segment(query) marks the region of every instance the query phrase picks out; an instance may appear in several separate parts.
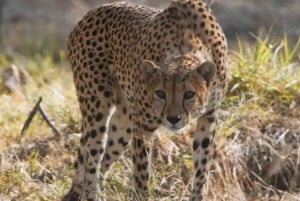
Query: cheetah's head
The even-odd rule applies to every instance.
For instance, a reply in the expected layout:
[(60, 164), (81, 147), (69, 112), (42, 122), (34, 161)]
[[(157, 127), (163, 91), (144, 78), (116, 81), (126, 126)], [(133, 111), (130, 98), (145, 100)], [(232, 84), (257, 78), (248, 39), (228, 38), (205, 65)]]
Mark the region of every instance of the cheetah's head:
[(175, 59), (162, 65), (158, 65), (151, 61), (146, 60), (142, 63), (141, 67), (146, 83), (147, 92), (152, 111), (151, 112), (156, 114), (156, 116), (160, 117), (163, 126), (171, 130), (176, 131), (184, 127), (194, 118), (200, 117), (205, 111), (208, 99), (208, 92), (216, 71), (216, 65), (213, 63), (208, 61), (200, 63), (199, 60), (194, 57), (187, 56), (183, 56)]

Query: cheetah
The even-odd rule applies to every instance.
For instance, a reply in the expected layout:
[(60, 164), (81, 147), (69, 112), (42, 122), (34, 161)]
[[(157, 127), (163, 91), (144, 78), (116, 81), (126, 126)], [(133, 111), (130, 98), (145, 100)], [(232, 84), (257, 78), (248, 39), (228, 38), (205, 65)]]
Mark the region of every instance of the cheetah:
[(181, 130), (193, 120), (197, 122), (192, 146), (193, 152), (194, 175), (190, 201), (202, 201), (202, 189), (206, 179), (207, 166), (212, 150), (216, 127), (218, 109), (226, 92), (228, 79), (227, 42), (222, 30), (211, 10), (206, 4), (198, 0), (173, 0), (166, 9), (158, 9), (125, 2), (120, 2), (103, 5), (88, 12), (78, 23), (70, 34), (68, 42), (68, 55), (72, 70), (82, 118), (82, 135), (77, 159), (74, 164), (75, 172), (70, 191), (64, 196), (63, 201), (78, 201), (84, 199), (91, 201), (99, 201), (104, 199), (102, 195), (103, 188), (102, 183), (111, 164), (119, 158), (130, 142), (133, 162), (133, 171), (134, 199), (148, 200), (148, 192), (151, 148), (147, 145), (146, 141), (151, 140), (156, 130), (161, 126), (165, 127), (175, 132)]

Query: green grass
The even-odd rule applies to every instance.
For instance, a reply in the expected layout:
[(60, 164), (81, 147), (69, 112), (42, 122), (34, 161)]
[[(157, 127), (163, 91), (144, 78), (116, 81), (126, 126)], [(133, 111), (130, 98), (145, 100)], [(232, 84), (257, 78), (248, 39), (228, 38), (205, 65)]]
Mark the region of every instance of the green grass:
[(237, 50), (231, 51), (230, 56), (231, 77), (226, 98), (223, 104), (223, 109), (227, 111), (236, 112), (227, 117), (227, 121), (221, 122), (220, 128), (227, 137), (231, 134), (239, 127), (238, 123), (242, 116), (250, 113), (254, 113), (266, 121), (272, 120), (272, 115), (276, 115), (282, 113), (296, 113), (300, 103), (300, 71), (299, 58), (300, 38), (292, 47), (289, 43), (287, 37), (277, 42), (267, 37), (263, 38), (257, 38), (257, 43), (250, 45), (237, 39)]
[[(0, 82), (0, 132), (1, 138), (0, 147), (0, 200), (50, 200), (59, 200), (69, 187), (71, 181), (72, 165), (78, 144), (79, 136), (73, 133), (80, 133), (80, 115), (70, 69), (63, 51), (58, 51), (54, 59), (52, 51), (48, 54), (43, 50), (42, 54), (29, 57), (17, 54), (10, 55), (10, 58), (0, 53), (0, 73), (4, 72), (6, 66), (14, 64), (25, 73), (24, 98), (10, 92)], [(243, 186), (243, 178), (239, 184), (231, 171), (233, 148), (228, 146), (238, 133), (244, 136), (253, 137), (253, 131), (272, 128), (276, 129), (279, 125), (297, 134), (296, 128), (298, 124), (292, 125), (283, 123), (300, 117), (300, 72), (299, 55), (300, 39), (295, 43), (291, 45), (286, 37), (279, 41), (275, 41), (266, 37), (260, 37), (255, 44), (246, 44), (238, 39), (236, 51), (230, 51), (230, 58), (231, 78), (227, 96), (223, 104), (220, 117), (218, 153), (223, 153), (223, 162), (217, 165), (223, 175), (217, 175), (228, 182), (229, 189), (224, 187), (221, 181), (212, 176), (214, 183), (209, 191), (209, 197), (215, 191), (214, 196), (220, 198), (223, 193), (228, 194), (230, 200), (237, 200), (233, 192), (239, 191), (239, 185)], [(173, 166), (167, 166), (165, 162), (155, 161), (153, 167), (153, 177), (151, 183), (151, 200), (178, 200), (183, 199), (190, 191), (190, 179), (192, 166), (189, 147), (177, 145), (180, 146), (179, 156), (175, 157)], [(108, 176), (106, 184), (106, 193), (109, 200), (123, 200), (129, 197), (131, 188), (127, 186), (131, 181), (131, 163), (126, 155), (122, 160), (114, 165)], [(52, 131), (39, 115), (35, 117), (26, 134), (21, 140), (20, 131), (30, 111), (39, 97), (43, 97), (42, 105), (56, 127), (68, 137), (61, 141), (49, 140), (54, 135)], [(275, 188), (281, 195), (292, 196), (294, 192), (290, 190), (290, 195), (287, 195)], [(265, 196), (266, 190), (259, 192), (261, 196)], [(249, 144), (241, 144), (249, 149)], [(251, 182), (259, 182), (252, 177)], [(241, 189), (247, 194), (246, 187)], [(243, 137), (238, 142), (244, 143)], [(274, 124), (278, 121), (282, 123)], [(238, 165), (236, 170), (240, 170)]]
[(265, 39), (257, 39), (257, 43), (250, 48), (244, 47), (238, 39), (238, 51), (233, 52), (232, 63), (233, 66), (232, 71), (232, 76), (229, 89), (229, 99), (238, 99), (238, 97), (242, 97), (246, 99), (267, 107), (276, 103), (285, 104), (289, 104), (299, 93), (300, 84), (299, 77), (299, 64), (295, 62), (298, 54), (299, 54), (300, 38), (293, 47), (289, 47), (288, 39), (285, 37), (278, 43), (272, 41), (266, 37)]

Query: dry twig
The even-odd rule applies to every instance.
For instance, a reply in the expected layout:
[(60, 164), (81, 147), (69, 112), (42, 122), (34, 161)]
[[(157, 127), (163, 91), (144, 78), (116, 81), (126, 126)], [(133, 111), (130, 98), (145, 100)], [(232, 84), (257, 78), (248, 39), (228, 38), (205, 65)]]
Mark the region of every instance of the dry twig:
[(43, 118), (56, 135), (59, 139), (63, 136), (62, 135), (49, 119), (43, 108), (41, 104), (42, 100), (42, 98), (41, 96), (33, 108), (30, 112), (27, 119), (26, 120), (21, 131), (20, 137), (22, 140), (22, 138), (26, 133), (27, 130), (29, 126), (32, 121), (33, 118), (37, 112), (39, 112)]

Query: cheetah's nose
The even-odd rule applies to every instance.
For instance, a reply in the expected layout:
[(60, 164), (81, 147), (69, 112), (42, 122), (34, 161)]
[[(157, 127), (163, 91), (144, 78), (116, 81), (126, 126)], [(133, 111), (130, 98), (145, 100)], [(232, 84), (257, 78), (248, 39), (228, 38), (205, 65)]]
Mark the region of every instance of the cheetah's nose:
[(179, 115), (175, 115), (177, 116), (167, 116), (167, 120), (172, 124), (174, 124), (178, 123), (181, 119), (182, 117)]

